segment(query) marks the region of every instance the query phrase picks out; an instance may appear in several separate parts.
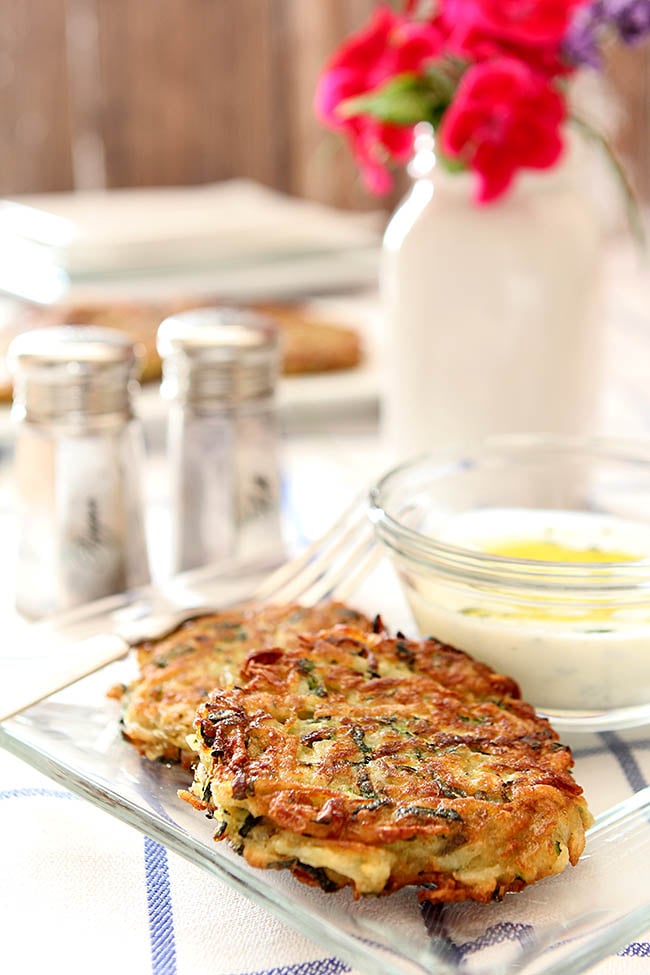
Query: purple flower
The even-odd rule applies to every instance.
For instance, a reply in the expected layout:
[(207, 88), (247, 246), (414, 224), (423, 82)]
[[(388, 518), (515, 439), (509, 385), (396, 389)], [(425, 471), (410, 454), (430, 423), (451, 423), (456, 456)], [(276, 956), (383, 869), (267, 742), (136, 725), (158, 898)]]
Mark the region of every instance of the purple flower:
[(624, 43), (633, 44), (642, 41), (650, 32), (650, 0), (602, 0), (601, 5), (603, 9), (604, 18), (619, 34)]
[(594, 2), (578, 9), (565, 38), (563, 49), (569, 60), (578, 65), (587, 65), (597, 68), (602, 66), (600, 47), (603, 34), (609, 30), (618, 35), (624, 43), (631, 45), (640, 42), (650, 34), (650, 0), (594, 0)]
[(565, 56), (573, 63), (579, 65), (586, 65), (599, 69), (602, 65), (602, 60), (599, 48), (600, 31), (604, 22), (603, 11), (603, 0), (597, 0), (594, 3), (580, 7), (574, 17), (564, 40), (563, 49)]

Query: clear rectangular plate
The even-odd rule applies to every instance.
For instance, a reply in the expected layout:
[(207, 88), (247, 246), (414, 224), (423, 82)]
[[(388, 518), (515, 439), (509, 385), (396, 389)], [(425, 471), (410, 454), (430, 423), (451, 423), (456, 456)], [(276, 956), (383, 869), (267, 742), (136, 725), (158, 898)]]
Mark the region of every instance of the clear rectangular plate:
[[(331, 895), (304, 886), (283, 873), (254, 870), (222, 843), (212, 841), (213, 825), (177, 797), (177, 788), (187, 786), (188, 776), (181, 769), (143, 760), (119, 735), (119, 705), (106, 697), (107, 689), (134, 676), (134, 661), (126, 660), (109, 666), (0, 726), (0, 744), (56, 781), (157, 840), (229, 884), (363, 972), (375, 975), (531, 973), (578, 973), (623, 946), (650, 925), (650, 791), (645, 788), (599, 815), (589, 834), (586, 851), (578, 866), (494, 904), (420, 905), (412, 887), (387, 898), (367, 898), (355, 903), (347, 890)], [(43, 630), (64, 653), (66, 645), (78, 651), (78, 641), (157, 611), (194, 603), (223, 603), (245, 595), (247, 580), (227, 583), (208, 572), (195, 574), (162, 590), (152, 589), (115, 598), (73, 614)], [(351, 602), (370, 613), (380, 609), (388, 626), (411, 628), (389, 569), (384, 564), (362, 587)], [(581, 770), (593, 780), (593, 764), (585, 764), (604, 745), (597, 735), (581, 735), (576, 750), (576, 778), (581, 783)], [(650, 729), (635, 730), (635, 745), (650, 744)]]

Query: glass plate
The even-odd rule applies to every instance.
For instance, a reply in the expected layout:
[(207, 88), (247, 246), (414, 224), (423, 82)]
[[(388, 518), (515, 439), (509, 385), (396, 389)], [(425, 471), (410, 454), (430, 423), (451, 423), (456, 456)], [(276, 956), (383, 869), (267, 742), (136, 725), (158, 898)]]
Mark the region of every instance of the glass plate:
[[(375, 975), (415, 975), (419, 973), (488, 975), (578, 973), (623, 946), (650, 925), (650, 789), (644, 789), (600, 814), (589, 834), (586, 851), (578, 866), (494, 904), (419, 905), (413, 887), (386, 898), (367, 898), (355, 903), (348, 890), (329, 895), (301, 884), (282, 872), (254, 870), (222, 843), (212, 841), (213, 824), (177, 797), (177, 788), (187, 786), (189, 776), (179, 768), (145, 761), (119, 736), (119, 705), (105, 696), (111, 685), (132, 678), (135, 663), (128, 659), (104, 668), (0, 726), (0, 745), (60, 783), (212, 873), (363, 972)], [(78, 652), (80, 639), (110, 630), (120, 623), (176, 606), (226, 601), (243, 596), (249, 581), (220, 579), (207, 571), (182, 578), (165, 589), (149, 589), (104, 601), (41, 629), (60, 649), (72, 644)], [(391, 568), (384, 563), (350, 601), (371, 613), (379, 607), (390, 628), (408, 625), (403, 604), (397, 599), (387, 602), (384, 594), (398, 592)], [(583, 734), (576, 755), (576, 779), (582, 782), (581, 771), (593, 776), (593, 765), (580, 764), (597, 750)]]

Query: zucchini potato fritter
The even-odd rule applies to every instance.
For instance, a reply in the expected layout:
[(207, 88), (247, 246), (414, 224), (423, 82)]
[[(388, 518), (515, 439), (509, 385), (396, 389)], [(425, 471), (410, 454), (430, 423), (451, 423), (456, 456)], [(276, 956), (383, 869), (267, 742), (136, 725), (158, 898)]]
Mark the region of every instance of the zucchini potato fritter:
[(300, 638), (298, 647), (261, 649), (248, 654), (235, 687), (213, 693), (199, 709), (192, 743), (200, 757), (191, 789), (180, 796), (216, 820), (216, 839), (226, 838), (255, 867), (287, 868), (300, 880), (328, 891), (351, 885), (355, 895), (388, 894), (408, 885), (419, 885), (419, 897), (431, 901), (491, 900), (576, 864), (585, 844), (584, 831), (592, 821), (580, 788), (571, 777), (572, 757), (550, 726), (520, 699), (517, 684), (461, 652), (430, 639), (419, 643), (341, 625), (328, 632)]
[(314, 632), (345, 623), (370, 631), (373, 624), (365, 616), (339, 603), (327, 603), (314, 607), (291, 605), (229, 610), (205, 615), (187, 622), (163, 638), (143, 643), (136, 649), (140, 676), (120, 693), (122, 700), (122, 728), (124, 736), (147, 758), (190, 763), (194, 757), (187, 743), (198, 706), (217, 687), (226, 687), (235, 682), (248, 653), (252, 650), (278, 645), (289, 647), (297, 645), (299, 633)]

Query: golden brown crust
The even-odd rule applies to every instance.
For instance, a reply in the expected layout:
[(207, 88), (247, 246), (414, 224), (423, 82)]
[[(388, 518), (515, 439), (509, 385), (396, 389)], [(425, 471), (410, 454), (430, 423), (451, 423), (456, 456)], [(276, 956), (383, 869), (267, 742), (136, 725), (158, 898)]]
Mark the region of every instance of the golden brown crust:
[(343, 623), (353, 623), (362, 628), (372, 628), (372, 621), (350, 608), (334, 602), (314, 607), (302, 607), (297, 605), (236, 609), (207, 614), (184, 624), (164, 638), (140, 644), (135, 650), (141, 675), (124, 691), (122, 723), (124, 735), (148, 758), (190, 762), (192, 755), (186, 740), (191, 731), (197, 707), (215, 687), (232, 685), (238, 678), (240, 668), (250, 651), (279, 644), (294, 646), (301, 632), (313, 632)]
[(432, 900), (492, 899), (554, 873), (579, 857), (590, 818), (579, 788), (571, 777), (572, 758), (548, 723), (520, 700), (517, 685), (461, 652), (431, 640), (418, 643), (342, 626), (331, 632), (301, 638), (299, 647), (249, 653), (236, 688), (215, 693), (199, 710), (195, 726), (200, 761), (188, 800), (220, 821), (220, 829), (254, 866), (284, 866), (304, 881), (332, 889), (351, 884), (356, 894), (389, 893), (411, 883), (421, 886), (421, 897)]

